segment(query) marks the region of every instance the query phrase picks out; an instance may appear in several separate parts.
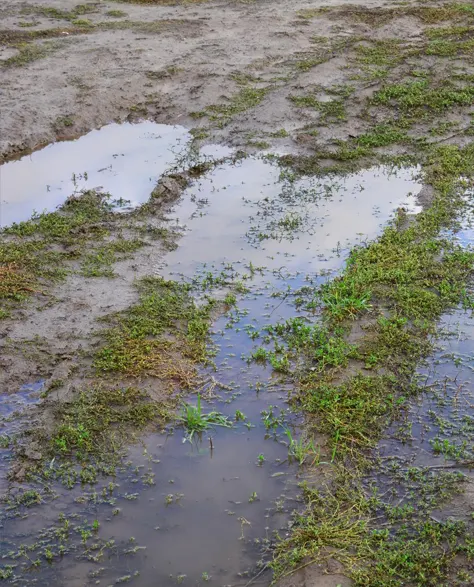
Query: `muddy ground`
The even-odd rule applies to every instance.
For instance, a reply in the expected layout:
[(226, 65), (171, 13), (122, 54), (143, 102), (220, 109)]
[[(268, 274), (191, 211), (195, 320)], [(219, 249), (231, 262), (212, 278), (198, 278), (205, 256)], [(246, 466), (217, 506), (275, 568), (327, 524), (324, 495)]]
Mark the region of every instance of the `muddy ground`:
[[(312, 2), (272, 0), (241, 2), (88, 2), (84, 4), (65, 0), (50, 0), (34, 2), (5, 0), (0, 9), (0, 160), (5, 161), (55, 141), (73, 138), (111, 122), (132, 122), (144, 119), (190, 128), (196, 147), (207, 143), (227, 145), (251, 154), (267, 150), (292, 156), (286, 160), (295, 172), (318, 172), (327, 167), (343, 171), (383, 161), (420, 163), (416, 157), (434, 145), (470, 145), (472, 133), (473, 94), (455, 84), (471, 84), (474, 68), (472, 49), (472, 10), (441, 2)], [(161, 202), (131, 224), (112, 226), (112, 235), (135, 234), (144, 226), (166, 233), (166, 238), (142, 237), (147, 245), (114, 264), (115, 278), (73, 275), (44, 294), (37, 292), (31, 301), (0, 322), (0, 390), (5, 394), (35, 379), (45, 380), (44, 389), (54, 389), (43, 412), (35, 412), (35, 426), (47, 428), (54, 402), (70, 400), (76, 386), (94, 378), (90, 358), (100, 344), (100, 318), (128, 308), (139, 300), (134, 280), (150, 274), (150, 259), (156, 265), (180, 236), (179, 231), (170, 231), (165, 215), (179, 198), (189, 178), (183, 170), (160, 192)], [(330, 558), (328, 564), (310, 566), (282, 582), (287, 587), (295, 585), (326, 587), (351, 584), (339, 564)], [(169, 382), (161, 386), (143, 377), (143, 386), (155, 401), (169, 397)], [(383, 93), (387, 87), (414, 83), (420, 83), (415, 92)], [(432, 186), (425, 186), (418, 199), (427, 207), (434, 196)], [(40, 461), (36, 440), (21, 456)], [(12, 481), (23, 481), (25, 472), (23, 464), (10, 472)], [(71, 242), (59, 244), (70, 252)], [(468, 491), (463, 509), (472, 499)], [(108, 218), (99, 220), (110, 228)]]
[[(316, 91), (323, 101), (333, 99), (326, 89), (347, 84), (349, 75), (345, 68), (354, 56), (355, 45), (368, 41), (400, 40), (414, 47), (424, 42), (424, 30), (432, 24), (421, 14), (407, 14), (406, 3), (399, 5), (389, 2), (331, 2), (322, 4), (311, 2), (260, 1), (252, 2), (191, 2), (176, 6), (152, 2), (146, 5), (106, 2), (88, 3), (85, 15), (72, 13), (77, 3), (71, 1), (19, 2), (8, 0), (2, 4), (2, 78), (0, 152), (4, 158), (58, 139), (77, 136), (111, 121), (133, 120), (142, 117), (193, 128), (211, 127), (213, 140), (239, 146), (256, 141), (267, 141), (280, 150), (304, 150), (310, 137), (303, 131), (316, 122), (320, 113), (296, 107), (288, 97)], [(324, 146), (364, 131), (368, 126), (359, 116), (363, 100), (381, 86), (382, 78), (356, 81), (356, 91), (348, 104), (346, 120), (333, 127), (320, 129), (318, 144)], [(191, 114), (204, 111), (213, 105), (224, 106), (230, 111), (217, 112), (217, 118), (226, 122), (224, 128)], [(251, 93), (239, 103), (235, 96), (248, 86), (265, 94)], [(423, 56), (423, 68), (430, 68), (438, 61), (436, 57)], [(283, 129), (291, 136), (279, 138), (272, 135)], [(364, 73), (364, 63), (358, 62), (354, 73)], [(109, 16), (117, 10), (122, 11), (121, 17)], [(378, 10), (383, 18), (373, 17)]]

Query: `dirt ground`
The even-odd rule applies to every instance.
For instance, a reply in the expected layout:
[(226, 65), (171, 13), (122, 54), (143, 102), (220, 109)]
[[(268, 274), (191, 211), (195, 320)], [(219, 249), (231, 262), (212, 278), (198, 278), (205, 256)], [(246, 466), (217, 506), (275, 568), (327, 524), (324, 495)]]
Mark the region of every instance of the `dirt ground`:
[[(347, 18), (343, 10), (337, 17), (324, 11), (311, 18), (301, 16), (323, 3), (282, 1), (185, 3), (179, 6), (145, 5), (108, 2), (87, 3), (93, 12), (85, 14), (89, 27), (73, 24), (85, 19), (60, 18), (60, 11), (72, 11), (76, 5), (75, 0), (50, 0), (35, 2), (7, 0), (0, 9), (2, 24), (1, 36), (2, 90), (0, 98), (0, 155), (4, 157), (59, 139), (76, 136), (112, 121), (148, 117), (160, 122), (181, 124), (190, 127), (205, 126), (205, 122), (190, 116), (213, 105), (229, 105), (247, 77), (268, 91), (260, 103), (235, 114), (225, 128), (213, 128), (212, 139), (240, 146), (246, 143), (250, 134), (264, 137), (284, 128), (292, 137), (272, 138), (271, 142), (283, 151), (305, 146), (297, 141), (299, 133), (318, 116), (294, 107), (288, 99), (291, 94), (345, 83), (347, 56), (331, 46), (355, 37), (398, 38), (416, 42), (423, 30), (419, 18), (397, 16), (373, 30), (370, 23)], [(348, 122), (337, 128), (321, 129), (319, 141), (326, 142), (360, 132), (362, 124), (349, 116)], [(31, 41), (40, 53), (25, 54), (26, 62), (19, 55), (29, 34), (44, 31), (45, 36)], [(363, 1), (349, 5), (366, 9), (393, 8), (393, 2)], [(303, 68), (300, 63), (321, 57), (322, 64)], [(347, 2), (324, 2), (325, 7), (346, 8)], [(107, 15), (115, 9), (126, 14), (119, 19)], [(363, 97), (361, 93), (355, 96), (354, 105)], [(361, 91), (366, 93), (375, 89), (374, 85)]]

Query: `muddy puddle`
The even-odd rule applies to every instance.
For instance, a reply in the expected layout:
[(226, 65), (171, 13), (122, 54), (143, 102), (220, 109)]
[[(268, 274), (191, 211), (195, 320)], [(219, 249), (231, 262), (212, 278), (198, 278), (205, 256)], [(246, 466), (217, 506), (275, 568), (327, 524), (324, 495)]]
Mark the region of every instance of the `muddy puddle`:
[[(169, 220), (187, 227), (177, 249), (150, 266), (150, 273), (193, 283), (198, 294), (226, 295), (225, 282), (241, 281), (244, 286), (237, 297), (237, 305), (214, 323), (212, 339), (216, 369), (203, 370), (201, 393), (206, 410), (217, 409), (235, 422), (231, 429), (217, 428), (189, 442), (180, 428), (153, 431), (130, 449), (127, 463), (116, 478), (70, 490), (57, 486), (41, 507), (24, 507), (22, 517), (4, 516), (1, 530), (3, 565), (10, 565), (7, 578), (16, 585), (47, 584), (72, 586), (130, 584), (141, 586), (193, 585), (236, 586), (269, 585), (272, 576), (265, 570), (266, 552), (276, 533), (284, 534), (298, 499), (298, 464), (288, 458), (287, 428), (295, 439), (300, 435), (299, 422), (287, 407), (288, 390), (269, 369), (248, 360), (265, 325), (300, 314), (294, 302), (301, 288), (321, 282), (341, 269), (351, 247), (377, 236), (399, 205), (416, 212), (416, 194), (420, 189), (415, 169), (392, 170), (383, 167), (340, 178), (301, 180), (285, 177), (277, 165), (263, 158), (247, 158), (235, 164), (223, 163), (187, 189)], [(167, 136), (164, 128), (146, 123), (146, 130), (129, 127), (131, 144), (119, 145), (116, 125), (112, 125), (108, 141), (100, 142), (109, 130), (92, 133), (75, 142), (55, 145), (9, 165), (30, 166), (57, 148), (56, 167), (41, 166), (41, 186), (53, 186), (37, 197), (36, 209), (56, 207), (72, 189), (97, 186), (98, 181), (114, 198), (142, 202), (162, 172), (176, 161), (168, 136), (162, 149), (157, 135)], [(10, 199), (1, 222), (24, 219), (23, 206), (33, 203), (37, 188), (17, 170), (6, 176), (10, 186), (19, 184), (18, 200)], [(57, 540), (66, 519), (70, 521), (66, 551), (60, 553)], [(186, 130), (166, 127), (175, 142), (185, 144)], [(92, 137), (86, 160), (75, 149)], [(70, 177), (81, 169), (83, 183), (73, 187)], [(122, 159), (113, 157), (118, 152), (127, 153)], [(209, 149), (209, 157), (220, 151)], [(115, 165), (120, 160), (120, 173)]]
[(146, 201), (159, 176), (176, 163), (186, 150), (190, 135), (184, 127), (163, 125), (147, 122), (136, 124), (113, 124), (91, 132), (77, 140), (55, 143), (20, 159), (0, 166), (0, 227), (29, 219), (34, 212), (52, 211), (70, 195), (85, 189), (99, 188), (103, 191), (111, 193), (116, 200), (125, 200), (133, 206)]

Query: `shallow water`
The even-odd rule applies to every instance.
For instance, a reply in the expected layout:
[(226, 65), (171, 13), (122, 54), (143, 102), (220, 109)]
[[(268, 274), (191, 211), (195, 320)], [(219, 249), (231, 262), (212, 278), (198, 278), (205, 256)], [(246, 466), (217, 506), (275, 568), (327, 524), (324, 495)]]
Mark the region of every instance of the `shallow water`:
[[(293, 297), (302, 286), (319, 282), (342, 267), (350, 247), (375, 237), (400, 205), (417, 212), (415, 194), (421, 188), (414, 177), (416, 170), (374, 169), (340, 178), (287, 181), (274, 163), (257, 158), (248, 158), (234, 165), (224, 163), (189, 187), (169, 221), (187, 226), (177, 249), (149, 269), (165, 277), (203, 282), (206, 276), (241, 279), (249, 291), (239, 296), (237, 307), (215, 322), (212, 342), (216, 349), (216, 371), (203, 371), (207, 384), (201, 390), (207, 409), (216, 409), (233, 418), (238, 410), (246, 415), (246, 422), (238, 421), (232, 429), (217, 428), (194, 443), (184, 442), (182, 429), (154, 432), (130, 449), (130, 463), (118, 477), (110, 500), (84, 497), (85, 487), (68, 491), (57, 487), (58, 497), (41, 508), (30, 508), (24, 520), (4, 520), (4, 553), (22, 541), (32, 544), (38, 530), (57, 522), (59, 513), (77, 514), (81, 520), (99, 520), (98, 538), (116, 540), (97, 564), (78, 552), (21, 577), (17, 583), (68, 585), (113, 584), (130, 581), (140, 587), (176, 585), (244, 586), (257, 575), (254, 585), (269, 585), (270, 574), (261, 572), (266, 548), (274, 538), (274, 531), (284, 533), (297, 496), (297, 464), (288, 460), (285, 427), (299, 437), (298, 420), (287, 410), (287, 388), (264, 367), (245, 361), (255, 346), (247, 332), (258, 331), (268, 323), (297, 315)], [(144, 138), (138, 128), (127, 129), (136, 140), (136, 150), (117, 142), (110, 149), (107, 140), (100, 149), (89, 134), (76, 142), (53, 145), (59, 154), (87, 141), (100, 151), (100, 163), (82, 158), (80, 150), (60, 170), (44, 168), (43, 185), (58, 186), (48, 207), (56, 205), (67, 196), (71, 172), (87, 168), (99, 171), (116, 151), (123, 153), (120, 170), (113, 163), (109, 184), (102, 183), (112, 196), (139, 202), (149, 193), (160, 172), (174, 161), (159, 139)], [(34, 201), (35, 184), (22, 184), (19, 192), (25, 203)], [(265, 428), (261, 410), (271, 410), (278, 421), (273, 430)], [(173, 129), (170, 136), (186, 140), (185, 130)], [(88, 187), (94, 186), (98, 176), (88, 170)], [(19, 202), (10, 208), (18, 221)], [(110, 137), (117, 137), (118, 129), (113, 124)], [(164, 132), (147, 125), (148, 133)], [(40, 160), (45, 155), (42, 150), (32, 156)], [(43, 546), (31, 550), (41, 556)], [(18, 571), (28, 562), (21, 559)], [(221, 151), (206, 151), (211, 156)]]
[[(386, 500), (399, 508), (407, 504), (416, 505), (417, 496), (404, 474), (412, 468), (426, 473), (429, 479), (441, 478), (445, 475), (457, 475), (459, 495), (451, 495), (446, 504), (442, 503), (431, 512), (431, 519), (435, 521), (461, 521), (474, 532), (472, 513), (474, 506), (474, 494), (472, 490), (474, 454), (474, 390), (472, 385), (474, 370), (474, 313), (471, 307), (460, 306), (444, 316), (439, 321), (436, 338), (432, 340), (435, 350), (418, 369), (415, 382), (418, 386), (418, 393), (411, 400), (409, 409), (388, 430), (386, 436), (379, 444), (377, 451), (384, 472), (378, 476), (377, 483), (380, 495), (390, 497)], [(465, 248), (474, 248), (473, 211), (464, 216), (460, 230), (452, 236)], [(474, 290), (471, 283), (466, 293), (472, 301)]]
[(0, 166), (0, 227), (29, 219), (34, 212), (52, 211), (70, 195), (81, 190), (99, 188), (112, 194), (115, 199), (129, 200), (134, 206), (147, 200), (159, 176), (175, 163), (186, 150), (190, 135), (184, 127), (164, 125), (148, 122), (137, 124), (112, 124), (71, 141), (55, 143), (22, 158)]

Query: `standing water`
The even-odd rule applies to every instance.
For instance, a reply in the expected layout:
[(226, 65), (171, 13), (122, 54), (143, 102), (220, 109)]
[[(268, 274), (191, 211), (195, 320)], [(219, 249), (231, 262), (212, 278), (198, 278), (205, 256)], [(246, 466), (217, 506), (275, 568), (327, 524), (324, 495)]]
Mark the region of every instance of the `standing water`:
[[(92, 490), (57, 488), (57, 498), (38, 508), (31, 508), (24, 519), (4, 519), (2, 553), (16, 552), (20, 543), (30, 544), (29, 560), (55, 544), (53, 529), (60, 524), (61, 514), (98, 522), (97, 541), (104, 545), (101, 557), (78, 550), (51, 565), (42, 565), (32, 572), (29, 564), (6, 555), (3, 563), (15, 565), (11, 580), (17, 584), (86, 585), (112, 585), (131, 582), (139, 587), (177, 585), (269, 585), (271, 577), (265, 566), (265, 554), (277, 531), (284, 535), (290, 512), (296, 508), (298, 464), (288, 458), (285, 429), (298, 439), (299, 421), (287, 408), (288, 389), (264, 367), (248, 360), (266, 325), (301, 314), (293, 303), (303, 287), (320, 283), (341, 268), (350, 248), (375, 237), (400, 205), (417, 212), (413, 194), (420, 190), (412, 169), (393, 171), (382, 167), (343, 177), (294, 180), (282, 177), (278, 165), (261, 158), (248, 158), (236, 163), (222, 163), (187, 189), (173, 213), (172, 220), (187, 227), (177, 249), (150, 266), (150, 273), (195, 283), (217, 283), (222, 275), (244, 280), (246, 288), (235, 308), (214, 322), (212, 342), (216, 349), (215, 371), (203, 371), (202, 399), (237, 423), (230, 429), (218, 428), (190, 442), (179, 429), (152, 432), (129, 450), (129, 464), (107, 490), (107, 483)], [(176, 160), (176, 153), (187, 139), (185, 130), (144, 123), (140, 125), (114, 125), (73, 142), (54, 145), (27, 158), (4, 166), (2, 182), (8, 179), (2, 223), (24, 219), (26, 210), (51, 208), (63, 201), (72, 189), (101, 185), (115, 197), (142, 203), (159, 175)], [(37, 185), (23, 179), (25, 169), (33, 169), (40, 160), (42, 191), (36, 204)], [(60, 170), (51, 163), (64, 157)]]

